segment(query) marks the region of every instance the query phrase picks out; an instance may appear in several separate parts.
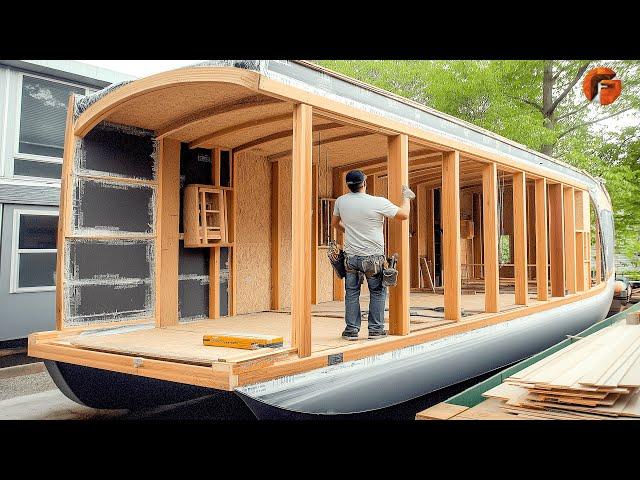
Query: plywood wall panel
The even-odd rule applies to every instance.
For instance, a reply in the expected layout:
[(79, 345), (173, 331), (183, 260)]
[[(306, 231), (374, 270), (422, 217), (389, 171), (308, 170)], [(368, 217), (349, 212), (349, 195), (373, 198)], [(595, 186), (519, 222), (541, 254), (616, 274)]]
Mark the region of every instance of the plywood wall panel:
[(286, 159), (281, 159), (279, 180), (280, 188), (280, 255), (281, 260), (280, 277), (280, 302), (281, 308), (289, 308), (291, 305), (291, 267), (289, 259), (291, 258), (291, 168), (291, 158)]
[(237, 222), (236, 220), (237, 235), (235, 248), (237, 257), (236, 269), (237, 289), (237, 314), (250, 313), (270, 309), (270, 229), (271, 167), (266, 158), (250, 152), (241, 152), (235, 156), (236, 168)]

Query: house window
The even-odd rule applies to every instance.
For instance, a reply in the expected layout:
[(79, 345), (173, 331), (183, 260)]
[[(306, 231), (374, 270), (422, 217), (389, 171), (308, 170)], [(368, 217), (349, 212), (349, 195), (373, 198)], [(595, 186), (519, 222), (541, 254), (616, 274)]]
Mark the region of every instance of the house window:
[(82, 94), (88, 93), (86, 88), (32, 76), (22, 75), (21, 89), (19, 95), (19, 125), (16, 151), (14, 161), (14, 176), (38, 177), (56, 179), (60, 179), (61, 175), (68, 98), (71, 93)]
[(54, 211), (26, 210), (14, 210), (13, 249), (12, 266), (11, 293), (53, 290), (55, 289), (56, 262), (56, 250), (58, 213)]

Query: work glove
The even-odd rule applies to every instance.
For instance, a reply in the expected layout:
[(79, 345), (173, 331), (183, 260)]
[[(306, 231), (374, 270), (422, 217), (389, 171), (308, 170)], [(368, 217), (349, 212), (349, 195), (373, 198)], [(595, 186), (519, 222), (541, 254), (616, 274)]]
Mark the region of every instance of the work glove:
[(402, 197), (405, 198), (412, 200), (417, 196), (415, 194), (408, 186), (404, 185), (402, 187)]

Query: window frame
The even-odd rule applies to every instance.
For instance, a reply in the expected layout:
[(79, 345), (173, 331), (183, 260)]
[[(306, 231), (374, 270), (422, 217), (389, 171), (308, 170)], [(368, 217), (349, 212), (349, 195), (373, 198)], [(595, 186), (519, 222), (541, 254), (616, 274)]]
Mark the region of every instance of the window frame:
[(10, 177), (18, 179), (38, 179), (39, 181), (60, 183), (62, 179), (58, 178), (18, 175), (14, 174), (14, 166), (16, 160), (24, 160), (43, 163), (62, 164), (64, 158), (25, 153), (19, 152), (20, 128), (22, 110), (22, 96), (24, 77), (36, 78), (56, 83), (84, 89), (86, 95), (90, 94), (96, 91), (95, 89), (76, 83), (58, 79), (54, 77), (49, 77), (28, 72), (18, 71), (17, 87), (15, 91), (15, 116), (14, 120), (15, 124), (13, 143), (13, 154), (10, 159), (9, 165), (10, 173)]
[(23, 208), (16, 208), (13, 212), (12, 239), (10, 289), (10, 294), (35, 292), (56, 291), (56, 285), (50, 286), (19, 287), (20, 259), (19, 255), (22, 253), (57, 253), (57, 249), (22, 249), (18, 248), (19, 244), (20, 224), (20, 216), (25, 215), (50, 216), (59, 216), (59, 210), (47, 210)]

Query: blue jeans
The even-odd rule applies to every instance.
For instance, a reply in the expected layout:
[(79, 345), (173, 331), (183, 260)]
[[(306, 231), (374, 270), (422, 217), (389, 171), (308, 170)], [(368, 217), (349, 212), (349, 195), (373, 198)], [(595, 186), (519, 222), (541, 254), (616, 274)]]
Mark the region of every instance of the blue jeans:
[[(345, 264), (347, 271), (345, 282), (345, 318), (346, 326), (345, 330), (351, 332), (359, 332), (361, 324), (361, 311), (359, 299), (363, 277), (367, 279), (370, 296), (369, 304), (368, 327), (369, 331), (384, 331), (384, 317), (386, 297), (386, 288), (382, 283), (382, 270), (370, 277), (365, 277), (362, 265), (363, 260), (373, 258), (364, 256), (349, 256), (346, 257)], [(384, 258), (384, 256), (373, 256), (375, 257)]]

